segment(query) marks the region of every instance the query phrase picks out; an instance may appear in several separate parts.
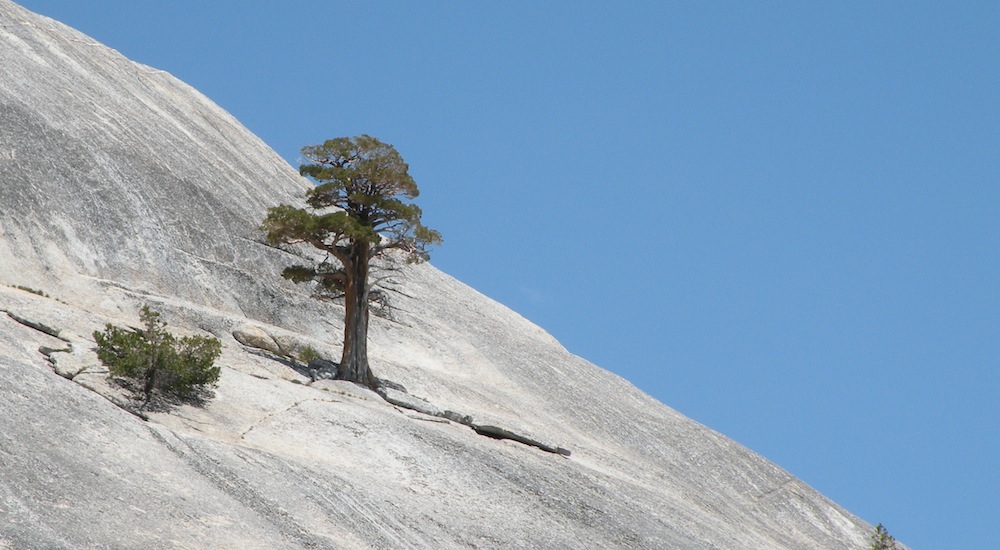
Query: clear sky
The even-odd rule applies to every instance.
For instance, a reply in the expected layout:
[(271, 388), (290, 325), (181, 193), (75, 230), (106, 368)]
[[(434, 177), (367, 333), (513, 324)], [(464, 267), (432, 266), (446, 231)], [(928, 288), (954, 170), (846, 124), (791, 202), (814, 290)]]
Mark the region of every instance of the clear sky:
[(915, 548), (996, 548), (1000, 534), (1000, 2), (559, 2), (109, 1), (21, 0), (28, 9), (59, 19), (138, 61), (166, 70), (207, 94), (297, 166), (299, 147), (333, 137), (369, 133), (397, 146), (421, 188), (425, 222), (443, 233), (446, 243), (434, 252), (432, 263), (546, 328), (573, 352), (621, 375), (663, 402), (771, 459), (865, 520), (884, 523), (895, 536)]

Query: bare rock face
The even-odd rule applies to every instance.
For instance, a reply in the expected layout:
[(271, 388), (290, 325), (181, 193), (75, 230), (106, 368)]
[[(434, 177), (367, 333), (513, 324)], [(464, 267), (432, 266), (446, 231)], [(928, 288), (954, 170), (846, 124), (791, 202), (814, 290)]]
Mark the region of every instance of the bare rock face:
[(166, 293), (198, 303), (253, 314), (271, 310), (274, 286), (258, 285), (258, 292), (246, 293), (249, 280), (277, 266), (278, 255), (260, 244), (254, 221), (277, 199), (286, 202), (298, 201), (307, 185), (280, 157), (207, 98), (161, 71), (133, 63), (87, 37), (4, 2), (1, 35), (4, 47), (0, 55), (0, 179), (0, 200), (5, 213), (0, 230), (0, 256), (17, 259), (18, 272), (5, 265), (5, 274), (17, 283), (44, 285), (66, 297), (83, 297), (107, 284), (122, 284), (138, 290)]
[[(288, 354), (311, 346), (325, 360), (339, 356), (342, 307), (309, 299), (308, 290), (290, 285), (277, 275), (294, 256), (262, 245), (256, 227), (270, 205), (300, 201), (308, 183), (257, 138), (201, 94), (161, 71), (135, 64), (80, 33), (0, 0), (0, 427), (0, 548), (508, 548), (861, 548), (871, 527), (751, 451), (661, 405), (620, 378), (570, 354), (541, 329), (429, 265), (410, 267), (393, 277), (385, 291), (393, 318), (373, 318), (370, 333), (373, 369), (387, 381), (381, 393), (313, 375)], [(125, 397), (95, 360), (92, 334), (109, 322), (134, 326), (145, 303), (160, 311), (174, 333), (215, 335), (223, 341), (221, 382), (204, 408), (185, 405), (141, 419), (123, 409)]]

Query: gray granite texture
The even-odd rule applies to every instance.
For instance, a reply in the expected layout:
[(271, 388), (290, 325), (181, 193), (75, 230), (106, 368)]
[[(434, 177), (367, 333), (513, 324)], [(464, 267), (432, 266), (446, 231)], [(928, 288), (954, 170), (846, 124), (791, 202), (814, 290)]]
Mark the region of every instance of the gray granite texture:
[[(381, 394), (321, 376), (292, 358), (308, 345), (326, 359), (339, 357), (343, 310), (338, 304), (310, 299), (308, 290), (280, 279), (280, 267), (303, 252), (283, 252), (262, 245), (256, 227), (271, 204), (300, 201), (309, 184), (262, 142), (206, 97), (161, 71), (136, 64), (72, 29), (0, 0), (0, 548), (269, 548), (524, 548), (863, 549), (870, 526), (754, 452), (684, 417), (614, 375), (570, 354), (553, 338), (515, 313), (429, 265), (407, 267), (391, 276), (385, 288), (389, 314), (372, 319), (370, 346), (375, 374), (390, 382)], [(140, 419), (96, 359), (92, 334), (109, 322), (135, 326), (143, 304), (154, 306), (178, 334), (212, 334), (223, 340), (222, 375), (214, 397), (203, 407), (184, 405)]]

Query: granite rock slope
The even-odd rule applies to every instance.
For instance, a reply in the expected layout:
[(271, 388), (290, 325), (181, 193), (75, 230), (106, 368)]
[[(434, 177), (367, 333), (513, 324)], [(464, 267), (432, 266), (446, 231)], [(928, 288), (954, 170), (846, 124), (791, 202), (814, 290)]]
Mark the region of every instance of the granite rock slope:
[[(263, 246), (255, 228), (271, 204), (299, 201), (308, 184), (262, 142), (204, 96), (161, 71), (136, 64), (78, 32), (0, 0), (0, 548), (862, 548), (871, 527), (765, 459), (659, 403), (618, 377), (570, 354), (540, 328), (429, 265), (407, 267), (393, 274), (386, 286), (389, 308), (371, 321), (372, 368), (394, 388), (397, 405), (366, 389), (323, 378), (287, 357), (308, 345), (335, 359), (340, 341), (340, 305), (311, 300), (305, 289), (287, 284), (276, 275), (293, 254)], [(217, 335), (223, 342), (223, 374), (215, 396), (205, 407), (183, 406), (142, 419), (121, 408), (125, 398), (96, 360), (92, 333), (109, 322), (136, 325), (143, 304), (159, 309), (176, 333)], [(496, 427), (571, 453), (567, 456), (513, 441), (483, 437), (467, 424)]]

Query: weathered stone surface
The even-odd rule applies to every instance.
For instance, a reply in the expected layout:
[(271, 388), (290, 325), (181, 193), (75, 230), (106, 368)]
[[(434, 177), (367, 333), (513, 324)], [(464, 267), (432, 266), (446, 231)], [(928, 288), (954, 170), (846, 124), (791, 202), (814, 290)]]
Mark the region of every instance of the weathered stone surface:
[(231, 332), (234, 339), (243, 345), (267, 351), (276, 354), (281, 354), (281, 348), (270, 335), (261, 328), (253, 325), (245, 325)]
[[(861, 549), (871, 527), (765, 459), (657, 402), (618, 377), (570, 354), (540, 328), (427, 264), (397, 273), (392, 317), (371, 319), (370, 342), (374, 372), (467, 424), (434, 422), (394, 406), (370, 390), (333, 380), (311, 380), (292, 362), (247, 348), (228, 337), (246, 326), (311, 345), (325, 356), (340, 343), (342, 308), (319, 301), (277, 276), (294, 255), (261, 245), (256, 228), (269, 205), (299, 201), (308, 185), (268, 147), (205, 97), (161, 71), (135, 64), (77, 32), (0, 0), (0, 308), (47, 330), (0, 315), (0, 542), (14, 548), (709, 548)], [(172, 331), (215, 335), (223, 341), (222, 374), (215, 396), (204, 408), (184, 406), (170, 414), (151, 413), (147, 423), (115, 406), (116, 388), (88, 369), (69, 380), (57, 374), (40, 348), (59, 349), (68, 334), (75, 353), (93, 346), (90, 335), (108, 322), (135, 326), (144, 303), (161, 310)], [(473, 424), (574, 452), (568, 457), (475, 433)], [(51, 299), (7, 287), (17, 284), (45, 291)]]

